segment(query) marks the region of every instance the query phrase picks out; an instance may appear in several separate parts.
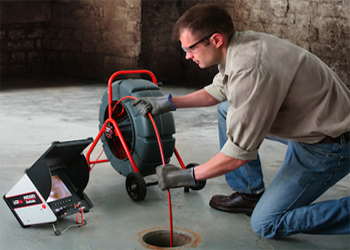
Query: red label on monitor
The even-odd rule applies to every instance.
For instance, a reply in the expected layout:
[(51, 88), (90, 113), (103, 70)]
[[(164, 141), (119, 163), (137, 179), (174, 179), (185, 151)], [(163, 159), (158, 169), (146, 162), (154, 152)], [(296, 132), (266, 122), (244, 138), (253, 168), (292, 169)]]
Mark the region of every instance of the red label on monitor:
[(40, 204), (42, 204), (42, 202), (36, 192), (32, 192), (30, 193), (23, 194), (16, 196), (12, 197), (8, 197), (7, 199), (12, 207), (13, 209), (25, 207)]

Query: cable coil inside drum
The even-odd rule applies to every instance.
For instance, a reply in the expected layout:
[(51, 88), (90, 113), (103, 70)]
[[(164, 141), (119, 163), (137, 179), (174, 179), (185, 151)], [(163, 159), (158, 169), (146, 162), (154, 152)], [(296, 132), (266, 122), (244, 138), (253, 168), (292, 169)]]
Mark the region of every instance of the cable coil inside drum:
[[(136, 108), (132, 106), (133, 99), (126, 99), (116, 105), (118, 101), (127, 96), (132, 96), (137, 98), (144, 97), (153, 97), (164, 96), (164, 94), (157, 85), (150, 81), (142, 79), (126, 79), (117, 81), (112, 84), (113, 98), (112, 107), (113, 111), (112, 116), (116, 122), (139, 171), (142, 176), (152, 175), (156, 172), (155, 168), (162, 164), (161, 157), (157, 140), (151, 121), (140, 114)], [(106, 156), (114, 169), (122, 175), (126, 176), (130, 173), (134, 172), (118, 136), (114, 134), (114, 129), (112, 124), (108, 124), (106, 130), (101, 139)], [(175, 139), (173, 135), (175, 132), (175, 125), (173, 116), (170, 112), (154, 117), (160, 135), (163, 147), (165, 160), (168, 163), (174, 151), (175, 143)], [(102, 98), (99, 113), (99, 129), (101, 129), (105, 121), (108, 117), (108, 93), (107, 89)]]

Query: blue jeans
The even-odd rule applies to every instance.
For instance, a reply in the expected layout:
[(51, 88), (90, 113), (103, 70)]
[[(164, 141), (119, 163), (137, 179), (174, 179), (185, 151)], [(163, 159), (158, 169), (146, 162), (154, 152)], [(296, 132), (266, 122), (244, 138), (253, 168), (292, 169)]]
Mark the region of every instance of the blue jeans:
[[(244, 165), (236, 170), (229, 173), (225, 175), (226, 180), (229, 186), (235, 191), (240, 193), (251, 194), (253, 193), (256, 194), (260, 193), (265, 190), (265, 185), (263, 180), (263, 176), (261, 168), (260, 160), (258, 154), (258, 158)], [(227, 128), (226, 121), (227, 111), (230, 105), (227, 101), (221, 103), (218, 108), (218, 120), (220, 148), (222, 148), (228, 139), (226, 134)]]
[[(311, 204), (327, 190), (350, 172), (350, 141), (346, 143), (343, 136), (340, 143), (318, 144), (309, 144), (288, 140), (288, 147), (284, 161), (280, 169), (263, 195), (257, 204), (253, 212), (251, 219), (251, 224), (255, 232), (260, 235), (267, 238), (279, 238), (299, 233), (322, 234), (350, 234), (350, 197), (346, 197), (338, 200), (330, 200)], [(257, 179), (250, 177), (251, 180)]]

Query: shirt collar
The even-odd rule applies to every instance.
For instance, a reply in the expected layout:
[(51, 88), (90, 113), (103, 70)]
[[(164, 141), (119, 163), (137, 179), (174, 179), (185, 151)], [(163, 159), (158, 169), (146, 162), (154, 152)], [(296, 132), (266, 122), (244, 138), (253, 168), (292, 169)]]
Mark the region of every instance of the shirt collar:
[(226, 60), (225, 64), (219, 64), (218, 67), (219, 72), (223, 75), (221, 76), (228, 75), (229, 73), (228, 71), (230, 67), (225, 67), (230, 63), (232, 63), (232, 57), (234, 48), (234, 44), (236, 43), (238, 35), (238, 33), (236, 30), (235, 33), (230, 37), (227, 50)]

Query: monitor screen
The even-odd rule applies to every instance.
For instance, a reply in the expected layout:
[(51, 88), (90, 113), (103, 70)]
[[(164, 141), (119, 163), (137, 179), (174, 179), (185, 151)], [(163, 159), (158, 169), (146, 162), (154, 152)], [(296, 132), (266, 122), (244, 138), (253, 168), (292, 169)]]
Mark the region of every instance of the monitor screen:
[(47, 198), (47, 202), (49, 202), (65, 198), (73, 195), (71, 193), (58, 175), (54, 175), (50, 178), (52, 179), (52, 185), (50, 194), (48, 200)]

